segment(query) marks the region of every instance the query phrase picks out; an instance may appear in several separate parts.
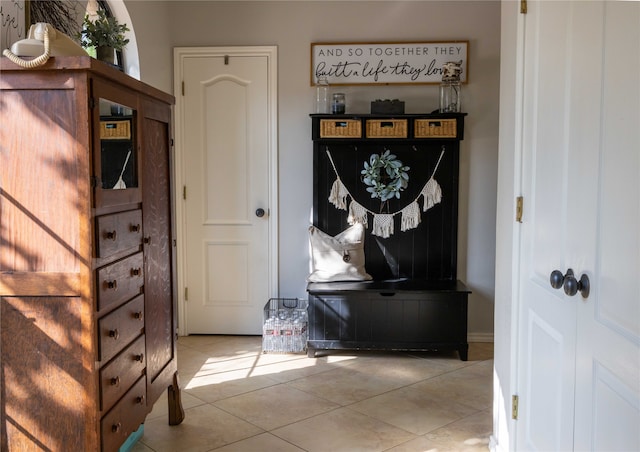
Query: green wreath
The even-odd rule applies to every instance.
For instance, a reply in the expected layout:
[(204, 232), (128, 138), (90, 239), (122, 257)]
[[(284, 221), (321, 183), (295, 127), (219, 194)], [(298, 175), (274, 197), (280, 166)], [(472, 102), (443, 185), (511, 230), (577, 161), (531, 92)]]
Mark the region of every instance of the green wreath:
[(410, 167), (406, 166), (393, 154), (387, 149), (383, 154), (372, 154), (368, 161), (364, 161), (364, 168), (361, 172), (362, 176), (362, 181), (368, 186), (366, 190), (371, 194), (371, 198), (379, 198), (383, 203), (388, 200), (394, 197), (400, 199), (400, 194), (408, 185), (409, 176), (408, 173)]

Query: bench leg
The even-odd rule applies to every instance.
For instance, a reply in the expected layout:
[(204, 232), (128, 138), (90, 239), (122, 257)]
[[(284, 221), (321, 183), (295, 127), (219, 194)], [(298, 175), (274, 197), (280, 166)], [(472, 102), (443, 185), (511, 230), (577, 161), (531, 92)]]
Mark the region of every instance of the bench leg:
[(469, 347), (468, 344), (465, 344), (458, 349), (458, 350), (460, 358), (463, 361), (467, 361), (468, 359), (468, 351)]

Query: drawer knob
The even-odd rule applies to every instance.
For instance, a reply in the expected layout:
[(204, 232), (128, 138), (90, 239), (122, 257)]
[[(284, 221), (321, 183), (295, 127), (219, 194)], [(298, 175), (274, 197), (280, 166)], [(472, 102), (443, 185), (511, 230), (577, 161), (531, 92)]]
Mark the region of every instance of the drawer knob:
[(140, 276), (141, 274), (141, 268), (132, 268), (131, 271), (131, 275), (134, 276)]
[(105, 235), (104, 235), (106, 239), (110, 239), (113, 241), (115, 241), (117, 237), (117, 233), (114, 229), (114, 231), (109, 231), (105, 232)]
[(142, 311), (138, 311), (133, 314), (134, 319), (141, 320), (143, 319), (143, 313)]
[(105, 284), (108, 290), (109, 289), (117, 290), (117, 280), (114, 280), (110, 281), (105, 281)]
[(134, 225), (130, 225), (130, 231), (133, 232), (140, 232), (141, 228), (140, 224), (136, 224)]
[(150, 244), (151, 240), (151, 236), (146, 236), (148, 237), (144, 237), (143, 242), (146, 244)]
[(139, 395), (141, 396), (136, 397), (136, 403), (140, 404), (144, 404), (145, 397), (143, 395)]
[(118, 387), (120, 384), (120, 380), (119, 376), (117, 376), (112, 378), (111, 377), (110, 383), (113, 387), (114, 386)]
[(110, 330), (108, 334), (109, 336), (115, 340), (117, 340), (119, 337), (119, 332), (117, 328), (116, 329)]
[(145, 354), (141, 353), (137, 355), (135, 355), (134, 360), (138, 362), (143, 362), (144, 360), (144, 355)]
[(113, 424), (111, 429), (113, 433), (117, 433), (121, 430), (122, 426), (123, 425), (119, 422), (115, 424)]

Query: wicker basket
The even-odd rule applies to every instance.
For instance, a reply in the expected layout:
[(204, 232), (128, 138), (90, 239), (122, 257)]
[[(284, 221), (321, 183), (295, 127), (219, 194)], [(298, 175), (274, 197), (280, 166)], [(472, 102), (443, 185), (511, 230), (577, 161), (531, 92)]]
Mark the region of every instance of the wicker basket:
[(361, 124), (361, 120), (345, 119), (338, 120), (334, 119), (320, 119), (320, 138), (360, 138), (362, 135)]
[(131, 137), (130, 121), (126, 120), (118, 120), (114, 121), (100, 121), (100, 139), (130, 139)]
[(271, 298), (264, 307), (263, 326), (263, 353), (297, 353), (306, 351), (308, 335), (308, 315), (307, 313), (308, 301), (303, 299), (289, 298)]
[(416, 119), (414, 125), (414, 138), (457, 138), (457, 123), (455, 118), (453, 119)]
[(407, 119), (368, 119), (366, 122), (366, 133), (367, 138), (407, 138)]

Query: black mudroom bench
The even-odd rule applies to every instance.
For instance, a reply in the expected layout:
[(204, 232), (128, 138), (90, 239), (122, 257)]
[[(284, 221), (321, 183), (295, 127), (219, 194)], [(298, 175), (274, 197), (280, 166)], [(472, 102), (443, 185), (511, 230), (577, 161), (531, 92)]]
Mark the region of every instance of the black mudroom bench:
[(351, 349), (358, 350), (394, 350), (415, 351), (438, 350), (457, 350), (461, 360), (466, 361), (468, 356), (467, 327), (467, 306), (469, 290), (462, 282), (434, 282), (414, 280), (310, 283), (307, 288), (309, 296), (309, 338), (307, 343), (308, 357), (314, 357), (317, 350)]
[[(458, 351), (461, 360), (468, 359), (467, 314), (469, 288), (457, 278), (458, 203), (460, 144), (463, 138), (465, 113), (444, 114), (354, 115), (312, 115), (313, 163), (313, 225), (333, 238), (350, 226), (349, 211), (333, 203), (334, 184), (337, 178), (348, 192), (346, 204), (355, 202), (367, 210), (368, 224), (365, 228), (364, 248), (366, 272), (374, 279), (370, 281), (308, 282), (309, 318), (308, 354), (311, 358), (319, 351), (347, 349), (354, 350), (404, 350), (408, 351), (449, 350)], [(410, 167), (408, 185), (399, 198), (393, 198), (384, 204), (378, 199), (372, 199), (361, 173), (372, 154), (381, 154), (388, 151)], [(420, 208), (419, 222), (409, 229), (401, 230), (401, 212), (415, 201)], [(394, 231), (386, 237), (374, 232), (374, 217), (393, 213)], [(436, 181), (441, 192), (441, 200), (426, 207), (426, 196), (422, 197), (431, 179)]]

